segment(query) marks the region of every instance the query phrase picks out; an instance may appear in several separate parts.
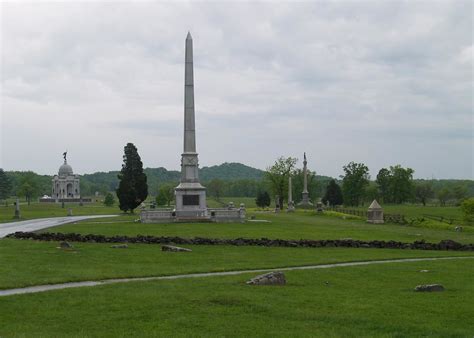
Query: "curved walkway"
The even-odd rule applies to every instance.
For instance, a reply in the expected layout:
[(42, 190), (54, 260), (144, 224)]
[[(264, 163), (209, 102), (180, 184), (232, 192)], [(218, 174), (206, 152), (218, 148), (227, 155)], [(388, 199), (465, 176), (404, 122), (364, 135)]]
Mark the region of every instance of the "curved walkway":
[(267, 269), (261, 269), (245, 270), (218, 272), (199, 273), (165, 276), (126, 278), (101, 280), (99, 281), (89, 281), (62, 283), (58, 284), (42, 285), (14, 289), (0, 290), (0, 296), (5, 296), (22, 294), (43, 292), (47, 291), (71, 288), (102, 285), (142, 281), (167, 280), (206, 277), (236, 275), (250, 273), (258, 273), (274, 271), (285, 271), (300, 270), (321, 269), (339, 267), (367, 265), (392, 263), (413, 262), (441, 260), (466, 259), (474, 259), (474, 256), (462, 256), (460, 257), (421, 258), (398, 259), (348, 262), (308, 266), (300, 266), (279, 268)]
[(102, 218), (115, 217), (119, 215), (94, 215), (92, 216), (72, 216), (60, 217), (46, 218), (34, 219), (22, 221), (6, 223), (0, 223), (0, 239), (12, 233), (20, 231), (25, 232), (30, 232), (65, 224), (95, 218)]

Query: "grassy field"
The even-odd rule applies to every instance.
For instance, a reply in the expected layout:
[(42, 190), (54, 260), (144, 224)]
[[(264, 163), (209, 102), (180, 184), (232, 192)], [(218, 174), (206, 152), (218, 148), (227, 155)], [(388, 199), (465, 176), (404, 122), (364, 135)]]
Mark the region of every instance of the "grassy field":
[(269, 222), (225, 223), (212, 223), (188, 224), (184, 223), (164, 224), (118, 223), (110, 223), (110, 221), (94, 220), (86, 221), (75, 224), (69, 224), (45, 230), (52, 232), (74, 232), (84, 234), (90, 233), (108, 235), (147, 235), (168, 236), (197, 237), (234, 238), (242, 237), (253, 238), (308, 239), (335, 239), (350, 238), (364, 240), (393, 240), (409, 242), (423, 239), (427, 241), (436, 242), (445, 239), (451, 239), (465, 243), (474, 243), (474, 229), (467, 228), (461, 233), (454, 231), (454, 226), (443, 225), (442, 229), (438, 229), (392, 224), (369, 224), (362, 220), (343, 220), (337, 217), (322, 216), (312, 212), (298, 212), (292, 214), (282, 213), (278, 214), (270, 213), (255, 213), (257, 220)]
[[(461, 209), (459, 207), (451, 206), (446, 207), (436, 206), (427, 206), (408, 204), (403, 204), (399, 205), (382, 205), (384, 212), (390, 214), (400, 214), (405, 216), (408, 218), (418, 218), (427, 215), (442, 217), (459, 220), (462, 220), (463, 216)], [(351, 209), (355, 209), (367, 211), (368, 207), (359, 207), (357, 208), (349, 208)]]
[(2, 262), (8, 262), (8, 264), (0, 264), (0, 289), (4, 289), (70, 281), (93, 280), (124, 277), (167, 275), (200, 272), (238, 270), (306, 265), (352, 261), (371, 260), (395, 258), (436, 257), (466, 255), (474, 255), (473, 253), (460, 252), (378, 249), (320, 248), (239, 247), (231, 246), (185, 246), (191, 248), (194, 252), (177, 254), (161, 251), (160, 245), (131, 244), (128, 249), (114, 249), (106, 244), (84, 243), (74, 243), (75, 251), (57, 249), (58, 242), (43, 242), (26, 240), (0, 239), (0, 257)]
[[(166, 337), (204, 336), (275, 337), (440, 337), (472, 337), (474, 333), (474, 322), (472, 302), (474, 298), (474, 263), (465, 261), (428, 262), (406, 263), (285, 272), (288, 283), (282, 287), (258, 287), (245, 285), (245, 281), (254, 275), (246, 275), (132, 283), (63, 290), (36, 294), (0, 297), (0, 336), (85, 337), (161, 336)], [(413, 288), (420, 283), (442, 283), (447, 290), (439, 293), (414, 293)], [(424, 268), (429, 273), (421, 273)]]
[[(254, 275), (246, 275), (132, 283), (54, 291), (36, 294), (0, 297), (0, 337), (21, 336), (61, 337), (66, 336), (88, 337), (147, 336), (321, 336), (357, 337), (364, 336), (389, 337), (435, 336), (442, 337), (473, 337), (474, 325), (472, 301), (474, 297), (474, 260), (453, 260), (351, 267), (286, 272), (288, 283), (285, 287), (253, 287), (245, 285), (245, 281)], [(189, 253), (162, 252), (159, 245), (132, 244), (126, 249), (112, 249), (109, 244), (73, 243), (74, 250), (57, 249), (58, 243), (27, 240), (1, 239), (0, 244), (0, 289), (73, 281), (183, 274), (187, 273), (287, 267), (341, 262), (420, 257), (473, 256), (473, 252), (334, 248), (293, 248), (234, 246), (189, 246), (193, 251)], [(423, 239), (433, 243), (447, 238), (466, 243), (474, 243), (474, 229), (467, 227), (460, 233), (454, 231), (454, 226), (440, 225), (435, 227), (368, 224), (363, 220), (338, 214), (320, 215), (310, 211), (287, 214), (264, 213), (250, 208), (248, 214), (256, 217), (257, 222), (221, 224), (210, 223), (188, 224), (143, 224), (134, 222), (138, 215), (122, 215), (116, 218), (89, 220), (43, 230), (50, 232), (69, 232), (111, 235), (144, 235), (231, 238), (334, 239), (349, 238), (367, 240), (396, 240), (410, 242)], [(26, 218), (62, 216), (68, 211), (59, 205), (33, 204), (21, 206)], [(118, 209), (93, 204), (82, 206), (73, 205), (73, 214), (119, 214)], [(442, 283), (446, 288), (446, 292), (429, 294), (414, 294), (413, 287), (422, 283)], [(0, 208), (0, 220), (10, 220), (14, 209)], [(451, 208), (438, 210), (442, 215), (449, 215)], [(231, 199), (237, 206), (240, 199)]]

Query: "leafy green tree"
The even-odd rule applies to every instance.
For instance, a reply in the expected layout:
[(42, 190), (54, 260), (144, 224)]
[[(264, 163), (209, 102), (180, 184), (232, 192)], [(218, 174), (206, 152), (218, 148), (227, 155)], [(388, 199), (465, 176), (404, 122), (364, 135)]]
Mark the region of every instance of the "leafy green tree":
[(448, 188), (444, 188), (437, 192), (437, 197), (439, 201), (441, 206), (445, 206), (447, 201), (448, 201), (451, 196), (451, 193)]
[(225, 184), (223, 180), (216, 178), (211, 180), (211, 181), (207, 183), (207, 189), (209, 196), (215, 198), (218, 202), (222, 196), (224, 190), (224, 186)]
[(410, 168), (404, 168), (399, 165), (394, 166), (390, 166), (390, 169), (382, 168), (378, 173), (376, 181), (382, 198), (385, 203), (392, 203), (401, 204), (413, 198), (414, 193), (413, 176), (414, 170)]
[(104, 200), (104, 205), (109, 206), (109, 207), (114, 205), (115, 201), (115, 199), (112, 193), (110, 193), (110, 192), (106, 194)]
[(274, 194), (278, 195), (280, 200), (274, 202), (280, 205), (280, 208), (283, 204), (284, 196), (288, 195), (287, 194), (288, 188), (288, 180), (289, 176), (293, 174), (294, 168), (298, 159), (290, 157), (287, 158), (281, 157), (276, 160), (273, 166), (267, 168), (265, 173), (265, 177), (271, 188)]
[(400, 204), (405, 202), (409, 200), (413, 197), (414, 190), (413, 185), (413, 176), (414, 170), (410, 168), (404, 168), (399, 165), (390, 167), (391, 179), (391, 189), (392, 194), (393, 202)]
[(456, 185), (455, 187), (454, 185), (452, 192), (453, 192), (453, 196), (457, 201), (460, 205), (468, 196), (468, 187), (467, 189), (466, 185)]
[(474, 223), (474, 198), (470, 198), (465, 200), (464, 200), (461, 205), (461, 210), (463, 211), (464, 217), (464, 222), (468, 225), (473, 225)]
[(133, 213), (135, 208), (145, 201), (148, 195), (147, 177), (144, 172), (142, 162), (136, 147), (132, 143), (128, 143), (124, 148), (124, 152), (122, 169), (118, 175), (119, 182), (119, 186), (116, 191), (117, 196), (119, 200), (119, 208), (125, 212), (129, 211)]
[(364, 201), (369, 203), (369, 204), (374, 200), (380, 200), (380, 192), (376, 183), (372, 181), (369, 181), (369, 184), (365, 187), (364, 196)]
[(17, 193), (19, 196), (24, 196), (29, 206), (30, 204), (32, 199), (36, 197), (37, 197), (40, 192), (38, 181), (38, 178), (36, 174), (32, 172), (26, 172), (21, 176), (20, 181), (20, 185), (18, 190)]
[(156, 198), (156, 201), (157, 205), (165, 206), (164, 205), (170, 206), (171, 203), (174, 199), (174, 190), (175, 186), (172, 184), (167, 183), (169, 184), (164, 184), (159, 187), (159, 192)]
[(351, 162), (342, 168), (345, 174), (342, 178), (342, 188), (344, 204), (351, 206), (358, 206), (363, 200), (365, 189), (369, 182), (369, 170), (367, 166), (362, 163), (357, 163)]
[(391, 201), (391, 193), (390, 189), (391, 183), (390, 171), (386, 168), (382, 168), (377, 175), (376, 180), (382, 201), (385, 203), (390, 203)]
[(270, 196), (267, 191), (259, 191), (256, 198), (256, 205), (261, 208), (264, 208), (270, 206), (271, 202), (271, 200)]
[(10, 195), (12, 187), (12, 183), (10, 179), (6, 174), (2, 168), (0, 168), (0, 200), (6, 200)]
[(415, 198), (425, 206), (428, 199), (432, 198), (434, 195), (434, 193), (431, 182), (417, 182), (415, 185)]
[(326, 189), (326, 192), (322, 200), (325, 205), (328, 201), (331, 206), (339, 205), (343, 205), (343, 198), (342, 191), (340, 187), (333, 178), (329, 183)]

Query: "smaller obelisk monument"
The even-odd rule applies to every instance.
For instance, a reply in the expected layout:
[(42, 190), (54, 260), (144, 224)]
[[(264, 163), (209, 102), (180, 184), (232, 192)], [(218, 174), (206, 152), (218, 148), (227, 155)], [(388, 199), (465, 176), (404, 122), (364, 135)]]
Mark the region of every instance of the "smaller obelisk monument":
[(200, 184), (198, 174), (198, 155), (196, 151), (195, 130), (194, 88), (193, 69), (193, 41), (190, 33), (188, 33), (185, 44), (185, 82), (184, 105), (184, 147), (181, 159), (181, 177), (180, 184), (175, 188), (176, 202), (176, 217), (185, 219), (202, 218), (207, 218), (206, 192), (206, 188)]
[(290, 175), (288, 185), (288, 205), (287, 212), (293, 212), (295, 211), (294, 202), (292, 198), (292, 179)]
[(302, 201), (297, 205), (304, 208), (308, 208), (312, 206), (313, 205), (310, 200), (309, 197), (309, 193), (307, 187), (307, 164), (306, 153), (304, 153), (303, 170), (303, 185), (304, 183), (302, 195)]

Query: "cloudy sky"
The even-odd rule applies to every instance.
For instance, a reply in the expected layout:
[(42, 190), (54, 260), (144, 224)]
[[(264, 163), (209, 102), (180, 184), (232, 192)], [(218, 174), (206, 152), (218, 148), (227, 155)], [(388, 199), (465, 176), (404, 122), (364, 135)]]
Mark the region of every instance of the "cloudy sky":
[(179, 168), (182, 143), (184, 76), (184, 41), (189, 29), (194, 39), (194, 56), (197, 144), (201, 167), (228, 162), (239, 162), (263, 169), (280, 156), (301, 157), (306, 150), (310, 169), (322, 175), (338, 176), (349, 161), (363, 162), (368, 165), (374, 178), (380, 168), (398, 164), (413, 168), (417, 178), (473, 178), (473, 6), (471, 1), (353, 1), (293, 3), (278, 2), (57, 2), (43, 3), (1, 2), (1, 73), (0, 166), (7, 170), (32, 170), (44, 174), (54, 174), (62, 162), (62, 154), (67, 148), (69, 162), (78, 174), (121, 169), (124, 144), (131, 141), (137, 146), (145, 167)]

